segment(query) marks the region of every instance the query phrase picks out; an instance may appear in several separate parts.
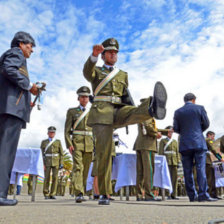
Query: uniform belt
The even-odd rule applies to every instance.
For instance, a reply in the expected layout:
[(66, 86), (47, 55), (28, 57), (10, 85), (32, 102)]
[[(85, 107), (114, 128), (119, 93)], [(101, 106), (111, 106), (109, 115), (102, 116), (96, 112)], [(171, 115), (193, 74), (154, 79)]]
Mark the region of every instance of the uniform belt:
[(45, 154), (46, 157), (54, 157), (59, 156), (58, 152), (57, 154)]
[(92, 134), (93, 136), (92, 131), (86, 131), (74, 130), (72, 133), (75, 135), (79, 135), (92, 136)]
[(172, 151), (165, 151), (164, 154), (176, 154), (176, 152)]
[(116, 96), (95, 96), (94, 98), (94, 102), (98, 101), (102, 101), (107, 102), (115, 103), (119, 104), (122, 103), (121, 98)]

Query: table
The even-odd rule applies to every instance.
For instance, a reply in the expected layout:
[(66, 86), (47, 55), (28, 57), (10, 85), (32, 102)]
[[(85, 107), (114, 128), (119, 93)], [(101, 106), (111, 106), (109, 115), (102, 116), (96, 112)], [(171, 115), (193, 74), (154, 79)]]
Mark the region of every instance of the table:
[(224, 187), (224, 163), (220, 162), (213, 162), (213, 165), (215, 173), (215, 184), (217, 188), (220, 187)]
[[(15, 159), (12, 171), (17, 173), (15, 182), (17, 183), (18, 173), (25, 174), (29, 174), (34, 175), (33, 180), (33, 188), (31, 200), (33, 203), (35, 200), (35, 189), (37, 176), (45, 177), (44, 176), (44, 169), (42, 153), (41, 149), (37, 148), (18, 148), (17, 150)], [(15, 197), (15, 190), (14, 192), (14, 199)], [(16, 185), (15, 188), (16, 190)]]
[(170, 176), (169, 170), (166, 159), (166, 156), (162, 155), (155, 155), (155, 161), (153, 181), (153, 186), (158, 187), (162, 189), (162, 200), (165, 200), (165, 189), (168, 189), (171, 195), (172, 191), (173, 192), (171, 179)]
[[(115, 191), (116, 193), (124, 187), (126, 187), (126, 200), (129, 200), (129, 186), (135, 186), (136, 184), (136, 154), (122, 154), (120, 155), (115, 157), (113, 161), (112, 171), (112, 175), (111, 179), (116, 180)], [(153, 177), (154, 182), (154, 186), (164, 189), (168, 189), (172, 194), (172, 185), (171, 181), (168, 167), (166, 159), (166, 157), (161, 155), (155, 155), (155, 164), (154, 179)], [(92, 168), (92, 163), (89, 170), (89, 172), (87, 182), (87, 191), (92, 189), (93, 179), (91, 176)], [(165, 197), (163, 197), (164, 201)], [(122, 200), (122, 195), (121, 198)]]

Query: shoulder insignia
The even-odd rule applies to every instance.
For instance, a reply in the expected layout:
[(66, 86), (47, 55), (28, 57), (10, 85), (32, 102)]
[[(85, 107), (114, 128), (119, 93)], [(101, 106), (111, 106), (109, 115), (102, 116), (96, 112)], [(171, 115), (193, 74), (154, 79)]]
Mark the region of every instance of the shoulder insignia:
[(19, 72), (23, 75), (26, 75), (24, 76), (29, 77), (27, 70), (25, 67), (26, 66), (23, 66), (19, 68)]
[(213, 144), (213, 141), (211, 140), (210, 139), (209, 143)]

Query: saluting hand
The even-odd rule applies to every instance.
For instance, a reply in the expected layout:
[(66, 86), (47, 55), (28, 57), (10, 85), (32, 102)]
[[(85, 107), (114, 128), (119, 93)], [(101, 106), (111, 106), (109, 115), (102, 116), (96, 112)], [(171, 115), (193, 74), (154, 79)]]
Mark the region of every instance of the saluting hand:
[(74, 152), (74, 147), (72, 146), (70, 146), (69, 149), (70, 154), (72, 154), (73, 150)]
[(37, 95), (38, 93), (38, 88), (36, 84), (34, 83), (31, 89), (30, 88), (30, 92), (34, 95)]
[(93, 51), (92, 55), (96, 57), (101, 53), (105, 50), (104, 49), (103, 45), (94, 45), (93, 47)]
[(162, 136), (161, 132), (158, 132), (156, 137), (158, 138), (156, 139), (160, 139)]

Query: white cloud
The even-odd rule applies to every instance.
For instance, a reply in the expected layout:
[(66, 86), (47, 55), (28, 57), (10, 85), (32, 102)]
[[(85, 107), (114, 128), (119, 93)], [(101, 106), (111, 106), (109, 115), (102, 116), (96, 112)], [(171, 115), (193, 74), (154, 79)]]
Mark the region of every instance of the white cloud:
[[(118, 10), (121, 14), (113, 16), (117, 25), (120, 21), (120, 26), (116, 27), (106, 19), (99, 22), (98, 15), (106, 12), (103, 7), (94, 9), (91, 13), (73, 5), (63, 5), (66, 9), (64, 14), (58, 14), (57, 2), (52, 0), (46, 2), (12, 0), (12, 1), (0, 1), (1, 12), (0, 17), (0, 32), (1, 36), (0, 47), (1, 52), (7, 50), (14, 33), (19, 30), (29, 31), (35, 38), (37, 43), (35, 51), (28, 61), (28, 65), (30, 76), (33, 82), (40, 80), (47, 82), (47, 92), (43, 94), (43, 105), (41, 111), (32, 110), (31, 122), (21, 136), (20, 146), (31, 146), (38, 147), (41, 140), (47, 137), (47, 127), (53, 125), (57, 127), (57, 136), (64, 143), (64, 122), (67, 109), (78, 105), (75, 92), (82, 85), (91, 85), (83, 78), (82, 71), (83, 65), (90, 54), (93, 44), (101, 41), (108, 36), (118, 36), (121, 48), (118, 65), (123, 70), (128, 72), (130, 89), (137, 105), (140, 98), (153, 94), (153, 86), (157, 80), (164, 82), (168, 92), (167, 116), (165, 120), (157, 122), (159, 128), (163, 128), (172, 123), (174, 110), (183, 105), (183, 94), (192, 91), (197, 95), (199, 104), (203, 104), (208, 112), (211, 122), (211, 128), (220, 136), (224, 131), (224, 119), (222, 114), (224, 110), (223, 97), (224, 69), (224, 43), (223, 39), (224, 33), (224, 5), (222, 1), (190, 1), (179, 11), (173, 1), (145, 1), (141, 3), (136, 1), (132, 4), (128, 1), (124, 1)], [(118, 130), (122, 139), (127, 142), (131, 150), (137, 134), (137, 129), (135, 125), (130, 127), (130, 135), (125, 135), (125, 129)], [(202, 10), (195, 10), (189, 3), (200, 4)], [(134, 24), (135, 20), (145, 19), (148, 24)], [(167, 12), (162, 8), (166, 6)]]

